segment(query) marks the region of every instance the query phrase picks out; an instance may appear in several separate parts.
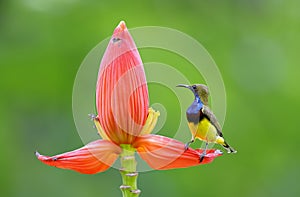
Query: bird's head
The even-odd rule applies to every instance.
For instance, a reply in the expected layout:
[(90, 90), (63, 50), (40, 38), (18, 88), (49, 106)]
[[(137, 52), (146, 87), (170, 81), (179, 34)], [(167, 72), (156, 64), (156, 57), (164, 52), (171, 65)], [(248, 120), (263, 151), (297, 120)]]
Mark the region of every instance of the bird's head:
[(180, 84), (175, 87), (182, 87), (190, 89), (190, 90), (194, 93), (195, 97), (199, 96), (204, 105), (208, 105), (208, 101), (209, 91), (207, 86), (203, 84), (194, 84), (190, 85)]

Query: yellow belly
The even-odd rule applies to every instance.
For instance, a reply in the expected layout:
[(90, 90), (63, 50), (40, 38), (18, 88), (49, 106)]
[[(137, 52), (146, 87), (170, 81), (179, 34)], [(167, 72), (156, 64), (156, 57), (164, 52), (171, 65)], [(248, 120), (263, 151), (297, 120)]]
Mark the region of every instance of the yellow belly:
[(197, 138), (203, 141), (205, 141), (211, 143), (213, 142), (214, 143), (216, 142), (217, 138), (218, 137), (216, 128), (212, 125), (208, 119), (204, 118), (198, 124), (190, 123), (188, 124), (191, 132), (195, 139), (196, 138)]

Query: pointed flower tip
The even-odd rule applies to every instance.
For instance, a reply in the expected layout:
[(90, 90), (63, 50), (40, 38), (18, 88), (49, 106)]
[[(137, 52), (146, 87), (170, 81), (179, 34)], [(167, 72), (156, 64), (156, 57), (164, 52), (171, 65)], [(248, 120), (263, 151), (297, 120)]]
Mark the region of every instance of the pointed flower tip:
[(223, 152), (222, 151), (217, 149), (217, 151), (216, 149), (214, 153), (219, 155), (223, 155)]
[[(211, 158), (213, 159), (215, 158), (223, 155), (223, 152), (221, 150), (215, 149), (208, 149), (206, 152), (205, 158), (209, 158), (207, 159)], [(200, 155), (203, 153), (204, 149), (195, 149), (196, 152)]]
[(120, 21), (119, 25), (116, 27), (113, 34), (115, 35), (115, 34), (125, 31), (127, 29), (126, 25), (124, 21)]
[[(223, 155), (223, 152), (217, 149), (208, 149), (206, 152), (206, 156), (205, 154), (204, 159), (201, 163), (203, 164), (208, 163), (210, 163), (216, 158)], [(200, 156), (202, 154), (204, 150), (202, 149), (195, 149), (196, 153), (197, 151)]]
[(34, 153), (37, 158), (40, 156), (40, 153), (37, 151), (34, 152)]

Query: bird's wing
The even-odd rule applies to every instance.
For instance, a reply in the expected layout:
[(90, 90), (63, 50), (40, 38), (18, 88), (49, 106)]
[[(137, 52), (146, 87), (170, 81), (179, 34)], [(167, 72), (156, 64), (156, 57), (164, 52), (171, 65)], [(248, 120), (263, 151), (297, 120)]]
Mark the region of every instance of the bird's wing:
[(219, 135), (219, 136), (223, 137), (222, 130), (220, 125), (217, 119), (213, 113), (208, 106), (203, 105), (202, 110), (203, 115), (207, 117), (211, 123), (212, 124), (214, 125), (217, 130), (217, 131)]

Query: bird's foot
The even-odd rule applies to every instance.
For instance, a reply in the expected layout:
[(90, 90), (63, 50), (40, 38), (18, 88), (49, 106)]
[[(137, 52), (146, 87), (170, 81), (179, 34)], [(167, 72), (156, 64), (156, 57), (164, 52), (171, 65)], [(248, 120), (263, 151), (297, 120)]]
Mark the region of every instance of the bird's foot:
[(206, 151), (208, 146), (208, 142), (206, 142), (205, 145), (205, 147), (203, 151), (200, 156), (200, 163), (201, 163), (206, 155)]
[(186, 143), (184, 149), (185, 147), (185, 151), (189, 148), (190, 144), (194, 142), (194, 139), (192, 139), (192, 140)]
[(204, 151), (204, 152), (200, 154), (200, 158), (198, 159), (200, 159), (200, 163), (203, 161), (206, 155), (206, 151)]
[(186, 143), (184, 147), (185, 152), (189, 147), (189, 143)]

